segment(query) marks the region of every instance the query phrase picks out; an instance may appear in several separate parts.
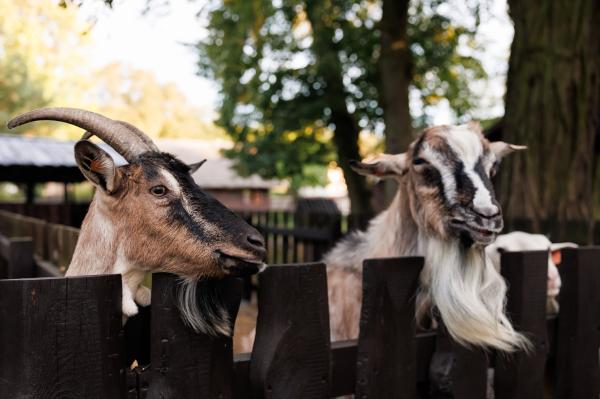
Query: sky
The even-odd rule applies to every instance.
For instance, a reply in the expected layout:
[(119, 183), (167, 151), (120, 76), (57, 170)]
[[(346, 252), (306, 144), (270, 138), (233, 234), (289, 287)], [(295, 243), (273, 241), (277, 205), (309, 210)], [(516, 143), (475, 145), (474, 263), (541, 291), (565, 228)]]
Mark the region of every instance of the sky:
[[(161, 83), (174, 82), (192, 103), (204, 110), (204, 116), (209, 119), (214, 117), (218, 103), (218, 88), (216, 84), (196, 74), (197, 53), (184, 43), (196, 42), (206, 36), (205, 21), (196, 16), (207, 2), (203, 0), (170, 0), (168, 5), (156, 7), (151, 12), (143, 13), (149, 0), (115, 0), (112, 11), (99, 2), (84, 2), (82, 13), (97, 20), (92, 32), (95, 45), (92, 62), (98, 66), (117, 61), (134, 67), (152, 71)], [(481, 60), (490, 77), (486, 84), (473, 87), (484, 97), (480, 107), (472, 113), (477, 118), (486, 118), (503, 115), (502, 99), (510, 46), (513, 35), (513, 28), (507, 13), (506, 0), (489, 0), (483, 2), (482, 18), (477, 37), (482, 49), (475, 53)], [(444, 11), (463, 23), (473, 23), (459, 1)], [(451, 113), (446, 104), (441, 103), (435, 113), (433, 124), (452, 123)], [(167, 3), (160, 0), (154, 0), (154, 4)]]

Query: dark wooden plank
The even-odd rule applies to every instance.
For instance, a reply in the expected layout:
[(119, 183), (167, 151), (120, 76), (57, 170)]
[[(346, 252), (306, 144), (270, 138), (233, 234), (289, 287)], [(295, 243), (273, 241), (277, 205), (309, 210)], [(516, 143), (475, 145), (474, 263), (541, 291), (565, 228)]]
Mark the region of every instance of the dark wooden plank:
[(329, 322), (325, 265), (321, 263), (271, 266), (259, 275), (259, 309), (255, 342), (252, 354), (250, 376), (254, 398), (325, 398), (329, 396), (330, 377), (330, 345)]
[[(195, 332), (184, 324), (176, 307), (175, 294), (178, 284), (178, 277), (170, 274), (159, 273), (153, 275), (152, 289), (151, 380), (147, 395), (148, 399), (211, 398), (233, 398), (233, 367), (232, 338), (224, 336), (214, 337)], [(235, 320), (242, 294), (242, 281), (238, 279), (226, 279), (209, 282), (221, 297), (231, 316), (231, 320)]]
[(234, 399), (250, 399), (252, 396), (252, 392), (249, 375), (250, 373), (250, 365), (251, 353), (243, 353), (234, 355), (234, 370), (235, 378)]
[(501, 271), (508, 284), (507, 299), (507, 312), (516, 330), (525, 334), (530, 340), (532, 347), (529, 353), (522, 351), (509, 354), (500, 354), (497, 358), (494, 376), (494, 390), (496, 399), (542, 399), (544, 395), (544, 372), (548, 348), (546, 310), (548, 258), (548, 251), (528, 251), (502, 253), (501, 264)]
[(432, 399), (453, 398), (486, 399), (488, 378), (488, 359), (484, 349), (477, 347), (464, 347), (453, 340), (449, 335), (447, 330), (443, 324), (439, 323), (437, 330), (436, 349), (432, 357), (429, 369), (429, 380)]
[(0, 398), (15, 398), (122, 398), (125, 394), (125, 383), (120, 351), (122, 347), (121, 334), (121, 278), (117, 275), (88, 277), (9, 280), (0, 281), (0, 379)]
[(418, 278), (423, 265), (423, 257), (406, 257), (402, 258), (375, 259), (365, 260), (363, 272), (363, 299), (361, 311), (360, 329), (357, 360), (357, 375), (356, 396), (379, 398), (393, 396), (397, 398), (416, 398), (417, 377), (416, 372), (415, 309), (415, 299), (418, 286)]
[(11, 238), (10, 243), (9, 252), (7, 260), (7, 270), (8, 278), (18, 279), (19, 278), (31, 278), (35, 276), (35, 265), (33, 257), (34, 251), (34, 244), (31, 238)]
[(358, 340), (348, 340), (332, 342), (331, 346), (332, 352), (332, 379), (330, 391), (330, 396), (335, 397), (354, 393), (356, 382), (357, 344)]
[(567, 248), (562, 251), (562, 262), (560, 268), (562, 280), (562, 286), (560, 296), (560, 311), (558, 321), (558, 326), (556, 356), (556, 397), (560, 399), (569, 399), (598, 398), (600, 390), (600, 372), (598, 363), (600, 339), (600, 247), (590, 247), (588, 248), (573, 249)]

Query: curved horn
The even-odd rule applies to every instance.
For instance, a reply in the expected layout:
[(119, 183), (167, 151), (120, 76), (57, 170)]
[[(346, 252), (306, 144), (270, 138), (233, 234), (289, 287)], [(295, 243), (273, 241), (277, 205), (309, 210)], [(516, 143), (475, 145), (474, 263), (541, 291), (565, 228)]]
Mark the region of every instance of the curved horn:
[(140, 129), (133, 125), (129, 123), (124, 121), (116, 120), (116, 122), (128, 128), (131, 132), (135, 134), (146, 144), (154, 151), (158, 152), (160, 151), (154, 142)]
[(128, 161), (130, 162), (142, 153), (154, 150), (143, 140), (129, 129), (121, 124), (109, 118), (93, 112), (74, 108), (42, 108), (25, 113), (10, 120), (7, 125), (10, 129), (30, 122), (42, 120), (51, 120), (64, 122), (77, 126), (94, 134), (112, 147)]

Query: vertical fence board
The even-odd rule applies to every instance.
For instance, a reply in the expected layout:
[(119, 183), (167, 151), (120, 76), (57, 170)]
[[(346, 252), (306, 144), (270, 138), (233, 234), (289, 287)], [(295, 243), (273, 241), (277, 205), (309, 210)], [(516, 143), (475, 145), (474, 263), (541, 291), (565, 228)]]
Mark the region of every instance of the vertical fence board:
[(251, 360), (250, 376), (254, 398), (284, 398), (289, 399), (300, 398), (304, 399), (329, 397), (330, 375), (330, 345), (329, 322), (325, 265), (320, 263), (278, 266), (272, 266), (259, 275), (259, 310), (255, 342)]
[[(195, 332), (184, 324), (175, 303), (175, 291), (178, 287), (178, 277), (170, 274), (158, 273), (153, 275), (152, 290), (151, 379), (147, 395), (147, 399), (158, 398), (165, 399), (194, 398), (231, 398), (233, 394), (233, 369), (232, 338), (223, 336), (213, 337)], [(235, 320), (242, 294), (242, 281), (238, 278), (210, 282), (219, 290), (232, 319)]]
[(434, 352), (429, 369), (429, 374), (431, 398), (453, 398), (486, 399), (487, 395), (488, 371), (488, 358), (484, 349), (477, 347), (464, 347), (453, 340), (441, 321), (438, 326)]
[(88, 277), (10, 280), (0, 281), (0, 378), (0, 398), (74, 398), (78, 397), (95, 398), (124, 398), (124, 377), (121, 366), (121, 278), (117, 275)]
[(7, 278), (13, 279), (24, 278), (31, 278), (36, 276), (35, 265), (33, 256), (34, 248), (34, 244), (31, 238), (10, 238), (8, 241), (5, 260)]
[(547, 251), (529, 251), (502, 253), (502, 264), (501, 271), (508, 284), (507, 312), (516, 330), (525, 334), (533, 346), (530, 353), (520, 351), (510, 354), (498, 354), (495, 371), (494, 391), (497, 399), (542, 399), (544, 394), (544, 370), (548, 349), (546, 312), (548, 255)]
[(372, 259), (364, 261), (363, 276), (363, 299), (361, 313), (357, 360), (357, 373), (356, 396), (360, 398), (380, 398), (392, 396), (398, 398), (416, 398), (417, 377), (416, 370), (415, 307), (415, 299), (419, 276), (423, 263), (423, 257), (408, 257), (406, 258)]
[(600, 331), (600, 247), (573, 249), (567, 248), (562, 251), (562, 262), (560, 268), (562, 280), (562, 286), (560, 296), (560, 310), (558, 322), (558, 331), (556, 355), (556, 397), (560, 399), (569, 399), (598, 398), (600, 389), (599, 353)]

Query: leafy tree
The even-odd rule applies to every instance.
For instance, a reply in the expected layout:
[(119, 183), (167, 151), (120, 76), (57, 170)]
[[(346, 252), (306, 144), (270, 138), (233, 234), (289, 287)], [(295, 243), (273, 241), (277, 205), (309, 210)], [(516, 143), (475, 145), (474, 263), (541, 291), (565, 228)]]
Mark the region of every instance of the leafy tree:
[[(469, 81), (485, 77), (484, 71), (475, 59), (460, 54), (459, 44), (472, 37), (473, 32), (436, 13), (442, 2), (422, 0), (413, 2), (326, 0), (260, 0), (228, 1), (212, 0), (207, 10), (209, 36), (198, 45), (201, 73), (221, 83), (222, 99), (218, 123), (226, 129), (236, 143), (229, 155), (236, 158), (241, 173), (258, 173), (266, 177), (291, 178), (297, 184), (306, 183), (306, 172), (335, 158), (343, 169), (354, 212), (369, 210), (369, 196), (364, 181), (349, 169), (347, 160), (359, 158), (358, 137), (361, 130), (380, 131), (385, 122), (388, 141), (388, 150), (401, 151), (410, 140), (412, 124), (408, 120), (408, 86), (417, 89), (425, 108), (446, 97), (459, 116), (464, 115), (476, 100), (469, 89)], [(415, 125), (427, 123), (426, 111)]]
[[(202, 111), (191, 105), (173, 83), (160, 84), (151, 72), (133, 69), (120, 64), (111, 64), (96, 70), (87, 62), (86, 54), (92, 50), (93, 43), (88, 34), (92, 26), (79, 13), (79, 3), (71, 1), (51, 2), (42, 2), (35, 0), (14, 1), (0, 0), (0, 121), (6, 121), (16, 114), (43, 106), (73, 106), (92, 110), (133, 123), (146, 131), (153, 137), (183, 137), (208, 139), (225, 136), (222, 129), (202, 119)], [(21, 127), (16, 131), (66, 138), (78, 138), (81, 134), (80, 129), (50, 122), (41, 122)]]
[(78, 18), (75, 7), (60, 8), (55, 4), (33, 0), (14, 1), (8, 0), (0, 0), (0, 120), (5, 120), (17, 113), (34, 108), (51, 104), (53, 99), (59, 97), (66, 102), (76, 102), (72, 95), (83, 91), (75, 88), (88, 79), (83, 79), (80, 65), (84, 64), (84, 56), (81, 50), (88, 43), (85, 33), (89, 27), (86, 23)]

